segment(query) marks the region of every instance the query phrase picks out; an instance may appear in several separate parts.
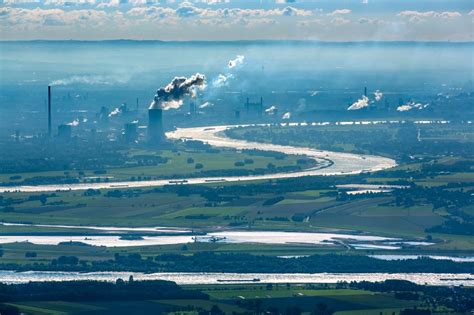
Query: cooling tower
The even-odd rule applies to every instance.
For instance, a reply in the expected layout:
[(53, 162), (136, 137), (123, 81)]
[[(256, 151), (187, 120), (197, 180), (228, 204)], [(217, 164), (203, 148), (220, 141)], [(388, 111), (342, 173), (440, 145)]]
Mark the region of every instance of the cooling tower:
[(158, 143), (162, 141), (163, 141), (164, 137), (163, 127), (162, 114), (162, 109), (160, 108), (152, 108), (148, 110), (149, 125), (148, 123), (148, 138), (149, 142), (154, 143)]

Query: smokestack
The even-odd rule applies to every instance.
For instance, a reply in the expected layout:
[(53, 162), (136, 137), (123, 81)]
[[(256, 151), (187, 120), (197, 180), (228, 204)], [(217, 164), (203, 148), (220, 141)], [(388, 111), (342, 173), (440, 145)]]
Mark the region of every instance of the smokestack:
[(48, 136), (51, 137), (51, 87), (52, 86), (48, 85)]
[(367, 87), (364, 87), (364, 96), (368, 97), (367, 96)]
[(150, 108), (148, 111), (149, 124), (148, 125), (148, 139), (150, 143), (157, 143), (161, 142), (164, 138), (163, 124), (162, 119), (162, 114), (163, 110), (160, 108)]

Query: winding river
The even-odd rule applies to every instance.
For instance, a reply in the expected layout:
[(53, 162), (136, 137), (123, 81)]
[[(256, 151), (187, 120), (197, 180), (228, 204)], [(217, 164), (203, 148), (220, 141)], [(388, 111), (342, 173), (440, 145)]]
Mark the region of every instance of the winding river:
[[(185, 128), (179, 128), (166, 134), (167, 138), (177, 140), (196, 140), (204, 142), (216, 147), (232, 148), (238, 150), (248, 149), (253, 150), (271, 151), (294, 155), (304, 155), (317, 161), (319, 166), (295, 172), (247, 176), (210, 177), (196, 178), (187, 178), (168, 180), (130, 181), (98, 183), (86, 183), (51, 185), (23, 186), (6, 186), (0, 187), (0, 193), (17, 191), (26, 192), (47, 192), (64, 190), (108, 189), (150, 187), (172, 184), (201, 184), (218, 181), (229, 182), (291, 178), (307, 176), (342, 175), (376, 171), (394, 167), (396, 163), (394, 160), (380, 156), (366, 155), (317, 150), (309, 148), (279, 145), (254, 142), (229, 138), (223, 132), (228, 129), (239, 127), (235, 125)], [(268, 125), (258, 125), (264, 128)], [(241, 125), (245, 127), (250, 125)]]

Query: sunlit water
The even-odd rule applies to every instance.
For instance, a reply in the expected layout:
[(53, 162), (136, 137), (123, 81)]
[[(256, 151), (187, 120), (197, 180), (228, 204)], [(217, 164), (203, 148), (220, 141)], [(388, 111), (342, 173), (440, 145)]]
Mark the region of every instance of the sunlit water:
[(285, 274), (257, 273), (248, 273), (244, 274), (234, 273), (154, 273), (148, 274), (132, 272), (95, 272), (91, 273), (63, 272), (30, 271), (26, 272), (0, 271), (0, 282), (11, 283), (23, 283), (33, 281), (68, 281), (79, 280), (116, 281), (117, 278), (127, 279), (132, 275), (135, 280), (166, 280), (173, 281), (180, 285), (203, 284), (215, 284), (232, 283), (236, 281), (240, 283), (245, 282), (252, 283), (254, 279), (259, 279), (258, 283), (335, 283), (343, 281), (368, 281), (373, 282), (391, 279), (406, 280), (419, 284), (438, 285), (455, 285), (474, 286), (474, 274), (457, 274), (409, 273), (321, 273), (311, 274), (289, 273)]
[[(377, 236), (328, 233), (279, 232), (267, 231), (222, 231), (199, 236), (185, 235), (174, 235), (144, 236), (140, 239), (127, 240), (115, 235), (66, 236), (50, 235), (8, 235), (0, 236), (0, 244), (19, 242), (27, 242), (40, 245), (56, 245), (63, 242), (81, 242), (85, 244), (96, 246), (115, 247), (148, 246), (157, 245), (187, 244), (185, 243), (200, 242), (238, 243), (273, 244), (300, 244), (323, 245), (333, 245), (342, 240), (348, 241), (367, 242), (387, 242), (395, 239)], [(397, 246), (387, 246), (393, 249), (400, 248)]]
[(199, 140), (216, 147), (225, 147), (240, 150), (246, 149), (278, 152), (295, 155), (303, 155), (314, 159), (321, 164), (317, 167), (295, 172), (247, 176), (208, 177), (202, 178), (188, 178), (168, 180), (133, 181), (98, 183), (87, 183), (52, 185), (22, 186), (0, 187), (0, 192), (16, 191), (29, 192), (43, 192), (63, 190), (107, 189), (147, 187), (168, 185), (181, 181), (187, 184), (202, 184), (211, 182), (216, 180), (228, 182), (290, 178), (309, 176), (355, 174), (382, 170), (396, 166), (396, 162), (392, 159), (378, 156), (325, 151), (308, 148), (268, 144), (228, 138), (222, 132), (236, 126), (212, 126), (210, 127), (180, 128), (175, 131), (166, 134), (169, 139), (177, 139)]

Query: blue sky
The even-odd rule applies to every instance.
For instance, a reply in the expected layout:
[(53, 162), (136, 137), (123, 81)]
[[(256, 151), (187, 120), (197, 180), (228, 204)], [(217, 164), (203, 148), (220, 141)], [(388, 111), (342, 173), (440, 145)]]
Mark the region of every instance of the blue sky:
[(110, 39), (187, 40), (245, 40), (268, 39), (343, 41), (474, 41), (474, 6), (472, 0), (321, 0), (190, 0), (186, 1), (168, 0), (0, 0), (0, 39), (7, 40), (53, 39), (97, 40)]

